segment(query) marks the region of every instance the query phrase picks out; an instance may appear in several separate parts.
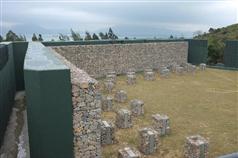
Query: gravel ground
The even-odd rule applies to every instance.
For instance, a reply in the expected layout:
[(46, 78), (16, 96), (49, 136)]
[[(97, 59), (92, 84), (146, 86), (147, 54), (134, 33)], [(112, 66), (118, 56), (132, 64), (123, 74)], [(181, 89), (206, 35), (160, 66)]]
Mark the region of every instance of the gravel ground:
[(28, 135), (27, 130), (28, 132), (27, 125), (26, 105), (25, 102), (25, 93), (23, 90), (22, 92), (18, 92), (15, 97), (15, 103), (13, 107), (12, 114), (11, 114), (7, 129), (5, 133), (3, 145), (1, 146), (0, 153), (0, 158), (29, 158), (29, 150)]

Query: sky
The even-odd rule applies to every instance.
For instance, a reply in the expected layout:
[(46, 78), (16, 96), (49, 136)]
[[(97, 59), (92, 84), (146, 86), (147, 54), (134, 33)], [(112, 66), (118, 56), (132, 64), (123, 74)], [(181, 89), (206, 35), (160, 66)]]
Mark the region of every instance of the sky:
[(8, 30), (11, 29), (18, 34), (29, 34), (36, 33), (58, 35), (56, 34), (63, 33), (65, 34), (70, 33), (71, 28), (83, 34), (86, 30), (92, 33), (106, 32), (110, 26), (118, 36), (121, 37), (154, 38), (166, 38), (171, 34), (178, 37), (192, 37), (194, 33), (199, 30), (206, 33), (210, 27), (215, 28), (222, 27), (236, 23), (238, 23), (238, 0), (199, 0), (176, 0), (159, 1), (153, 0), (100, 0), (68, 0), (70, 1), (62, 0), (0, 0), (1, 8), (1, 20), (0, 18), (1, 35), (5, 35)]

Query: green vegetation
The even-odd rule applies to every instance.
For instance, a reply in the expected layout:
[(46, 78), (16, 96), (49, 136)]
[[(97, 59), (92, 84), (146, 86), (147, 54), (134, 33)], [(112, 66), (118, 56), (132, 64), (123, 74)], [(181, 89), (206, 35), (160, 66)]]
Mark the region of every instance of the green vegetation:
[(38, 35), (38, 39), (35, 33), (33, 33), (32, 40), (33, 41), (41, 41), (42, 43), (43, 39), (41, 34)]
[(208, 40), (208, 63), (211, 64), (216, 64), (221, 62), (222, 64), (223, 60), (223, 54), (226, 40), (238, 40), (238, 24), (234, 24), (229, 26), (215, 29), (214, 28), (210, 28), (208, 32), (209, 33), (203, 33), (202, 35), (201, 31), (197, 31), (195, 34), (197, 35), (193, 38), (196, 39), (204, 39)]
[[(199, 134), (209, 140), (209, 158), (213, 158), (222, 155), (234, 152), (237, 152), (238, 142), (237, 135), (238, 131), (237, 118), (237, 111), (238, 107), (237, 100), (237, 92), (238, 84), (237, 79), (238, 71), (231, 71), (212, 69), (208, 69), (205, 71), (198, 71), (195, 75), (187, 74), (180, 76), (173, 74), (166, 79), (158, 77), (155, 81), (144, 81), (142, 74), (137, 74), (137, 81), (136, 85), (130, 86), (126, 84), (126, 76), (121, 76), (117, 77), (116, 89), (113, 91), (113, 95), (118, 88), (126, 91), (128, 95), (128, 101), (125, 103), (114, 103), (115, 110), (122, 108), (130, 108), (129, 104), (131, 99), (140, 99), (144, 101), (144, 116), (133, 118), (133, 127), (128, 129), (116, 129), (116, 143), (112, 145), (107, 145), (103, 147), (103, 157), (108, 158), (116, 158), (118, 149), (128, 145), (131, 146), (138, 147), (138, 129), (144, 127), (151, 126), (152, 120), (151, 115), (157, 113), (165, 114), (169, 116), (170, 120), (171, 134), (160, 138), (160, 143), (159, 150), (147, 158), (183, 158), (183, 150), (185, 141), (185, 137), (190, 135)], [(116, 112), (103, 112), (102, 115), (103, 120), (115, 121)]]
[(26, 41), (26, 37), (23, 35), (18, 35), (11, 30), (9, 30), (6, 34), (5, 38), (0, 35), (0, 42), (7, 41)]

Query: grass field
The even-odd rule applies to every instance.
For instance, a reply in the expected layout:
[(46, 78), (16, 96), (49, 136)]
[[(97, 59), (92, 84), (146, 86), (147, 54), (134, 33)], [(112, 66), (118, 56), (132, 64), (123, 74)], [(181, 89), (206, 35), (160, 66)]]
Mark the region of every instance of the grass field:
[[(133, 118), (133, 128), (127, 129), (117, 129), (116, 134), (117, 143), (113, 145), (108, 145), (103, 147), (103, 156), (106, 158), (110, 158), (117, 157), (117, 151), (118, 149), (127, 145), (137, 147), (139, 143), (138, 136), (138, 129), (145, 127), (150, 126), (152, 122), (151, 115), (157, 113), (165, 114), (169, 116), (170, 120), (171, 134), (160, 138), (160, 145), (157, 153), (146, 157), (151, 158), (163, 157), (161, 158), (178, 158), (183, 157), (183, 146), (185, 141), (185, 137), (190, 135), (199, 134), (209, 140), (209, 157), (213, 158), (225, 154), (238, 151), (238, 72), (213, 69), (208, 69), (205, 71), (199, 71), (194, 75), (190, 74), (186, 74), (182, 76), (178, 76), (173, 74), (168, 78), (161, 78), (157, 77), (156, 81), (144, 81), (142, 74), (137, 74), (137, 84), (132, 86), (126, 85), (126, 76), (121, 76), (117, 77), (117, 84), (114, 91), (120, 89), (125, 90), (128, 94), (128, 100), (125, 104), (118, 103), (114, 103), (115, 110), (121, 108), (129, 108), (129, 101), (136, 98), (144, 101), (145, 116)], [(115, 121), (115, 112), (103, 112), (102, 117), (105, 120)]]

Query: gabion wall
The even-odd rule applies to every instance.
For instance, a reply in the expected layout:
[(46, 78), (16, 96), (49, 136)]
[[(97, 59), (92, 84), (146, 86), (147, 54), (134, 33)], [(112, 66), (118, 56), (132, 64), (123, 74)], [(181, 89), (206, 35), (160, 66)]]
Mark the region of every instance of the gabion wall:
[(176, 63), (180, 65), (183, 63), (187, 63), (188, 47), (188, 42), (184, 41), (177, 42), (167, 42), (145, 43), (121, 44), (90, 45), (85, 45), (63, 46), (57, 46), (51, 47), (54, 49), (60, 54), (70, 61), (74, 64), (81, 69), (85, 70), (88, 74), (93, 75), (97, 78), (97, 77), (101, 77), (107, 74), (108, 70), (114, 70), (118, 74), (126, 73), (130, 69), (135, 69), (135, 71), (141, 71), (147, 67), (154, 68), (158, 68), (162, 65), (167, 66), (172, 63)]
[(74, 150), (75, 158), (97, 158), (101, 157), (101, 127), (100, 129), (101, 123), (101, 96), (98, 89), (98, 82), (94, 79), (89, 76), (86, 72), (76, 67), (59, 54), (55, 53), (55, 55), (59, 58), (70, 68), (71, 74), (72, 93), (73, 113), (73, 123), (74, 145)]

